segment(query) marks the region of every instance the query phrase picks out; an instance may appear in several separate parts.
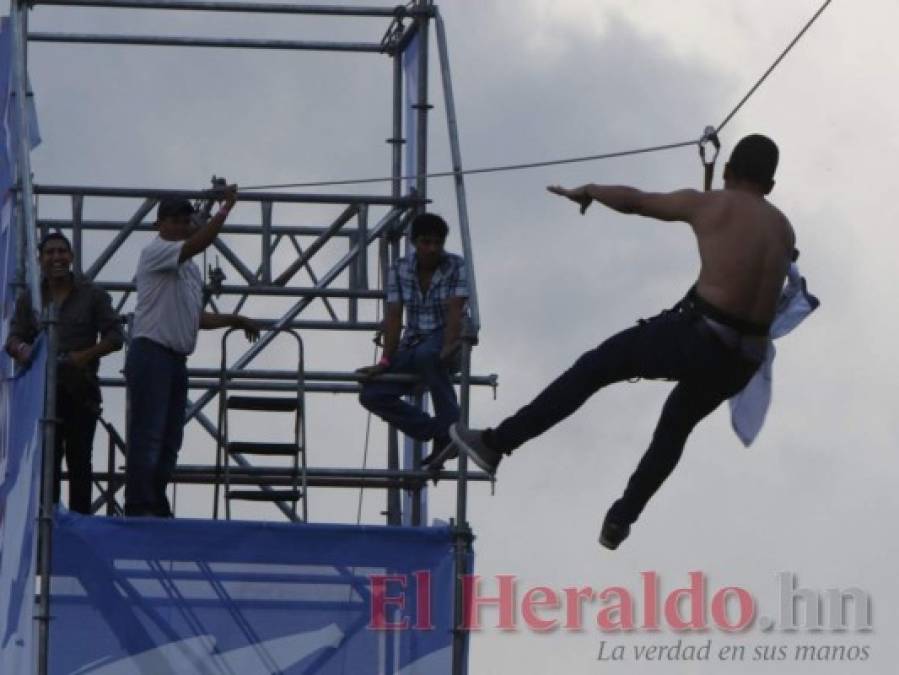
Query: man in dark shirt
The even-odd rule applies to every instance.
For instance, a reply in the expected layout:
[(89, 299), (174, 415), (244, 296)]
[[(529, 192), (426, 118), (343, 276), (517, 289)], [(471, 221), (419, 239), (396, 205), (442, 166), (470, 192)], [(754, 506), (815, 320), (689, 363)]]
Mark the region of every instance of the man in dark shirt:
[[(60, 233), (54, 232), (45, 236), (39, 245), (39, 261), (42, 272), (42, 300), (45, 305), (52, 300), (58, 308), (58, 379), (56, 416), (61, 422), (56, 433), (56, 465), (54, 487), (54, 501), (59, 501), (61, 466), (64, 454), (69, 472), (69, 505), (72, 511), (89, 514), (91, 505), (92, 456), (93, 437), (100, 412), (101, 396), (97, 376), (100, 357), (122, 348), (123, 338), (120, 320), (112, 307), (110, 295), (85, 279), (75, 276), (71, 271), (74, 255), (68, 239)], [(29, 293), (25, 292), (18, 298), (5, 349), (18, 364), (25, 366), (29, 363), (34, 342), (41, 330), (33, 314)]]

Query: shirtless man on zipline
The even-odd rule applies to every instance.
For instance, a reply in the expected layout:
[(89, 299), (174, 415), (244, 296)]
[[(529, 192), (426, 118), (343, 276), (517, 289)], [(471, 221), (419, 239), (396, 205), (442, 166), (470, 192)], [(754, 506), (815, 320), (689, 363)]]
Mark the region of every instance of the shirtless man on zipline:
[(602, 526), (599, 543), (613, 550), (628, 536), (632, 524), (679, 461), (688, 436), (697, 423), (746, 386), (766, 356), (769, 331), (793, 253), (795, 237), (788, 219), (764, 197), (773, 189), (778, 147), (767, 137), (752, 134), (738, 142), (724, 170), (724, 190), (706, 192), (682, 190), (666, 194), (648, 193), (629, 187), (588, 184), (577, 188), (549, 187), (549, 191), (576, 202), (583, 215), (594, 200), (619, 212), (669, 221), (686, 221), (692, 228), (698, 243), (701, 267), (697, 283), (675, 307), (619, 333), (586, 353), (527, 405), (495, 427), (479, 430), (453, 425), (449, 431), (454, 442), (482, 469), (493, 475), (503, 456), (564, 420), (603, 386), (633, 378), (677, 380), (667, 400), (651, 442), (622, 495), (609, 509)]

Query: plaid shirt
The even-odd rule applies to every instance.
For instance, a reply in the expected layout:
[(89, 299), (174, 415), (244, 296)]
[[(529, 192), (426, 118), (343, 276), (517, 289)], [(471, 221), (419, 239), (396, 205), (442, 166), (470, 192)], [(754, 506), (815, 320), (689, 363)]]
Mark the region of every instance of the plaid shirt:
[(422, 294), (418, 277), (416, 255), (412, 253), (399, 259), (392, 265), (387, 281), (387, 303), (401, 303), (406, 309), (406, 326), (401, 345), (406, 345), (417, 342), (423, 337), (443, 328), (446, 322), (446, 308), (448, 299), (453, 297), (464, 298), (469, 297), (465, 264), (463, 258), (454, 254), (444, 253), (440, 263), (434, 273), (426, 293)]

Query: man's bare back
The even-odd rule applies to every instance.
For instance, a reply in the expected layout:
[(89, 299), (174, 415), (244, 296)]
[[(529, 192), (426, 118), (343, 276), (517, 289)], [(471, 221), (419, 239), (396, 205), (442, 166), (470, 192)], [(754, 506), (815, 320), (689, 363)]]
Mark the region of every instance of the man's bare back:
[(771, 324), (795, 245), (795, 235), (787, 218), (762, 196), (737, 189), (726, 189), (705, 193), (695, 193), (699, 203), (690, 222), (697, 238), (701, 264), (696, 290), (703, 299), (725, 312), (741, 319), (764, 325)]

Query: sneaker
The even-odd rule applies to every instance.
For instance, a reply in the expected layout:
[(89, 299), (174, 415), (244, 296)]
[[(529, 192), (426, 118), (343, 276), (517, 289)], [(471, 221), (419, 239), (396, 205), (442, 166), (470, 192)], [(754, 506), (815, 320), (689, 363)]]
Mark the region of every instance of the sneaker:
[(599, 543), (606, 548), (610, 550), (616, 550), (621, 542), (627, 538), (630, 532), (630, 526), (616, 523), (610, 520), (607, 516), (603, 523), (599, 537)]
[(469, 429), (456, 422), (449, 428), (450, 436), (458, 448), (462, 449), (472, 460), (475, 464), (490, 475), (494, 475), (503, 456), (501, 452), (491, 449), (483, 441), (482, 436), (483, 430)]
[(421, 460), (422, 467), (434, 471), (439, 471), (445, 462), (455, 459), (458, 455), (458, 449), (448, 436), (444, 435), (439, 437), (434, 438), (431, 444), (431, 452)]

